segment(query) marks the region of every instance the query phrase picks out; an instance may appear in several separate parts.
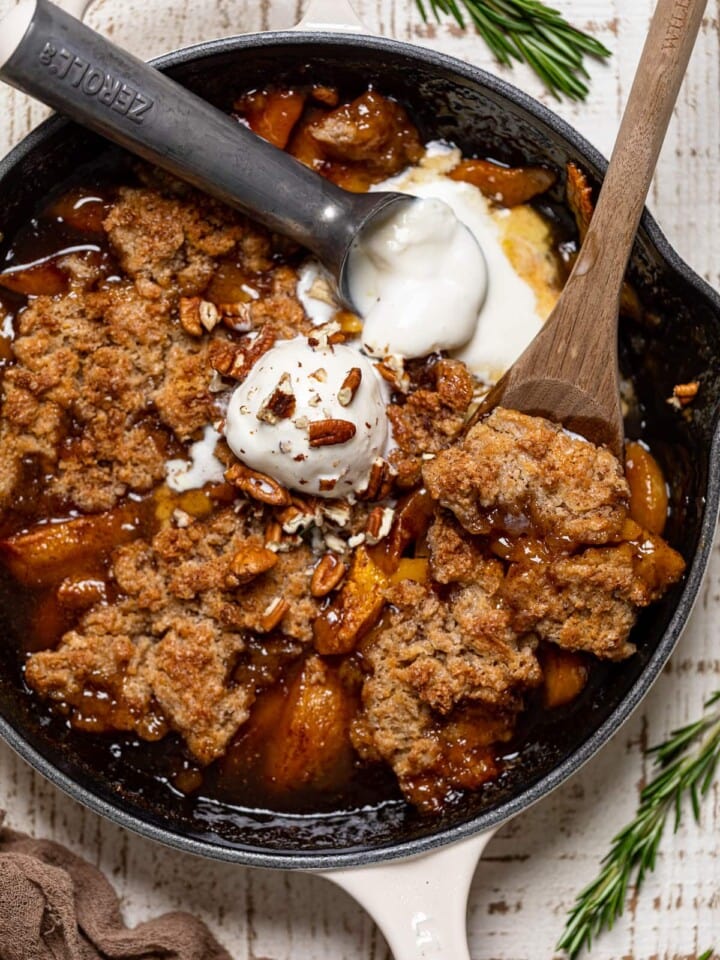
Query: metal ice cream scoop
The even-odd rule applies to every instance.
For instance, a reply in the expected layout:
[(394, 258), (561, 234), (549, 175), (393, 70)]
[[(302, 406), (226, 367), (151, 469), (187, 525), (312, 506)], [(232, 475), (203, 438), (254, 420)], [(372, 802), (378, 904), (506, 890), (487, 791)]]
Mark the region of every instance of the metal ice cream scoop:
[(352, 193), (336, 186), (149, 65), (115, 45), (48, 0), (22, 0), (0, 24), (0, 78), (51, 107), (252, 217), (272, 230), (292, 238), (315, 254), (335, 277), (342, 300), (353, 307), (348, 280), (348, 258), (351, 246), (370, 222), (390, 213), (390, 208), (413, 198), (392, 192)]

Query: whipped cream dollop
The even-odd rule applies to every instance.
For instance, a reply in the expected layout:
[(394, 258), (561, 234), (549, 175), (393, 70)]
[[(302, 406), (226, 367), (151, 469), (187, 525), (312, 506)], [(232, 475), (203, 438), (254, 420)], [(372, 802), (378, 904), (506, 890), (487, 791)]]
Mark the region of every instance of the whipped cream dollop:
[(350, 255), (349, 278), (351, 296), (364, 321), (362, 344), (369, 354), (382, 357), (393, 353), (408, 358), (421, 357), (439, 350), (454, 350), (469, 342), (475, 332), (478, 316), (486, 295), (488, 278), (485, 258), (476, 238), (451, 207), (441, 199), (430, 197), (399, 204), (389, 215), (362, 232)]
[[(537, 334), (550, 308), (540, 306), (535, 290), (525, 276), (521, 276), (510, 254), (515, 212), (496, 206), (474, 185), (447, 177), (461, 160), (461, 151), (446, 142), (430, 142), (420, 163), (370, 189), (400, 192), (416, 198), (416, 202), (398, 213), (399, 219), (380, 225), (368, 245), (359, 248), (350, 266), (350, 284), (359, 309), (364, 315), (364, 330), (359, 344), (371, 354), (410, 359), (435, 350), (448, 350), (484, 382), (497, 381)], [(299, 292), (308, 314), (317, 322), (326, 322), (326, 294), (315, 289), (320, 268), (312, 261), (307, 263)], [(524, 246), (537, 261), (549, 255), (530, 243)], [(528, 217), (535, 223), (540, 217), (528, 208)], [(475, 239), (474, 245), (466, 245), (468, 229)], [(534, 267), (528, 262), (528, 274)]]
[(271, 476), (286, 487), (322, 497), (342, 497), (365, 488), (374, 462), (384, 454), (388, 437), (388, 425), (384, 384), (371, 362), (356, 350), (341, 344), (330, 346), (312, 346), (305, 337), (279, 342), (257, 361), (244, 381), (235, 389), (227, 408), (225, 434), (232, 452), (250, 468)]

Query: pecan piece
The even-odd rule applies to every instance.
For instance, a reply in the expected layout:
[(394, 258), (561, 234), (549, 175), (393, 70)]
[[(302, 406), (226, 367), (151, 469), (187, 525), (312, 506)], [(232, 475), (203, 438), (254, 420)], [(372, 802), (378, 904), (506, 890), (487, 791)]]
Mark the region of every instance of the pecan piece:
[(210, 343), (209, 352), (209, 361), (212, 368), (218, 371), (222, 375), (240, 381), (244, 380), (257, 360), (274, 345), (276, 337), (273, 329), (263, 328), (255, 339), (244, 338), (238, 343), (223, 339), (214, 340)]
[(316, 276), (306, 294), (311, 298), (317, 300), (331, 306), (337, 306), (337, 301), (329, 281), (323, 276)]
[(209, 301), (201, 300), (199, 307), (199, 317), (201, 325), (210, 333), (219, 322), (220, 318), (217, 307)]
[(284, 371), (273, 392), (263, 403), (257, 413), (257, 419), (272, 425), (276, 424), (279, 420), (291, 417), (295, 410), (296, 401), (292, 386), (290, 375)]
[(333, 345), (339, 343), (344, 342), (345, 336), (338, 323), (333, 320), (316, 328), (308, 336), (308, 343), (311, 347), (315, 348), (319, 346), (325, 348), (329, 345)]
[(362, 378), (362, 370), (358, 367), (352, 367), (342, 383), (337, 395), (338, 401), (340, 405), (346, 407), (351, 403), (360, 385)]
[(235, 463), (225, 472), (225, 478), (228, 482), (251, 498), (273, 506), (288, 506), (291, 502), (290, 493), (274, 479), (261, 473), (251, 470), (243, 464)]
[(179, 303), (179, 316), (180, 324), (187, 334), (200, 338), (203, 332), (200, 315), (200, 311), (201, 297), (181, 297)]
[(355, 424), (347, 420), (331, 418), (317, 421), (312, 421), (308, 424), (309, 438), (309, 443), (311, 447), (342, 444), (347, 442), (355, 436), (356, 430)]
[(289, 602), (281, 597), (275, 597), (268, 605), (261, 616), (260, 621), (256, 629), (260, 632), (266, 633), (276, 628), (289, 608)]
[(386, 360), (380, 361), (375, 364), (376, 369), (380, 375), (395, 391), (403, 393), (408, 393), (411, 385), (409, 376), (405, 371), (402, 363), (397, 361), (392, 358), (386, 358)]
[(318, 563), (313, 573), (310, 588), (312, 596), (318, 598), (324, 597), (337, 587), (344, 577), (347, 571), (346, 564), (333, 553), (326, 553)]
[(358, 641), (372, 629), (380, 618), (385, 604), (385, 593), (389, 584), (389, 577), (372, 559), (365, 547), (361, 546), (355, 551), (350, 570), (342, 587), (331, 603), (313, 622), (314, 644), (317, 652), (325, 655), (346, 654), (354, 649)]
[(367, 485), (364, 490), (359, 491), (357, 495), (358, 499), (369, 501), (382, 499), (390, 494), (393, 484), (393, 476), (389, 464), (383, 458), (376, 458), (372, 465), (369, 476)]
[(230, 563), (230, 569), (231, 573), (228, 579), (230, 587), (249, 582), (259, 575), (268, 571), (274, 567), (278, 561), (277, 555), (272, 551), (264, 547), (246, 543), (233, 557)]
[(389, 534), (392, 527), (395, 512), (393, 508), (377, 506), (370, 513), (367, 519), (365, 530), (365, 540), (370, 545), (375, 545), (383, 539)]
[(243, 332), (251, 330), (253, 326), (251, 304), (248, 302), (238, 302), (236, 303), (221, 303), (217, 305), (218, 310), (222, 318), (224, 324), (230, 329), (237, 331)]
[(211, 342), (208, 354), (209, 362), (212, 368), (224, 376), (242, 379), (237, 374), (244, 370), (246, 358), (241, 346), (225, 339), (216, 339)]
[(215, 304), (207, 300), (202, 300), (198, 297), (180, 297), (180, 304), (179, 308), (180, 324), (184, 331), (194, 337), (201, 337), (204, 330), (213, 331), (220, 321), (220, 315)]
[(275, 520), (269, 520), (265, 527), (264, 535), (266, 546), (272, 546), (276, 547), (281, 542), (282, 536), (282, 526)]
[(283, 531), (288, 534), (293, 535), (304, 532), (312, 525), (315, 519), (315, 511), (306, 504), (298, 502), (296, 497), (295, 502), (290, 506), (277, 514), (277, 519), (281, 523)]

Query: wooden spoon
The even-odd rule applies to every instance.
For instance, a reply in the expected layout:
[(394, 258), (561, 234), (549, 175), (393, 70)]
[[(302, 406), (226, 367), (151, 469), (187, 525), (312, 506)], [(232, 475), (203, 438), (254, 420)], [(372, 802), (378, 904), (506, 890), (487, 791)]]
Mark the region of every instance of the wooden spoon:
[(489, 394), (474, 419), (498, 405), (551, 419), (622, 456), (624, 431), (620, 405), (617, 333), (620, 291), (642, 210), (670, 118), (701, 23), (707, 0), (659, 0), (652, 20), (597, 205), (577, 261), (553, 311), (538, 335)]

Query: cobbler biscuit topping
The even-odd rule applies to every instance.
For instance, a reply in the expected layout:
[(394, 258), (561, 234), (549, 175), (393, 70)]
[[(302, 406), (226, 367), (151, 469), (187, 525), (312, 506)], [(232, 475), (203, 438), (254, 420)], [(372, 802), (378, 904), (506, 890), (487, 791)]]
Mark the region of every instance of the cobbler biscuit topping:
[[(404, 330), (420, 354), (379, 330), (366, 350), (361, 319), (341, 307), (321, 270), (299, 249), (165, 175), (139, 165), (88, 196), (74, 187), (42, 211), (38, 223), (63, 253), (35, 256), (20, 233), (0, 278), (2, 393), (0, 429), (0, 572), (23, 611), (15, 632), (27, 686), (77, 730), (152, 741), (170, 738), (183, 753), (183, 776), (164, 768), (157, 774), (186, 792), (225, 789), (234, 804), (249, 796), (267, 809), (349, 802), (356, 784), (386, 768), (415, 807), (429, 813), (500, 774), (503, 754), (528, 703), (552, 709), (578, 698), (596, 658), (620, 661), (635, 651), (630, 633), (639, 611), (682, 576), (684, 560), (661, 539), (668, 499), (660, 467), (641, 443), (629, 444), (627, 463), (546, 421), (500, 408), (467, 430), (480, 396), (540, 325), (562, 284), (563, 264), (552, 229), (528, 201), (556, 181), (545, 168), (510, 168), (462, 156), (449, 144), (424, 149), (403, 107), (371, 90), (350, 103), (327, 87), (246, 93), (235, 105), (242, 121), (334, 182), (359, 191), (398, 175), (399, 188), (464, 204), (489, 262), (489, 288), (470, 344), (450, 356), (427, 330)], [(572, 168), (568, 195), (581, 225), (593, 210), (579, 170)]]

